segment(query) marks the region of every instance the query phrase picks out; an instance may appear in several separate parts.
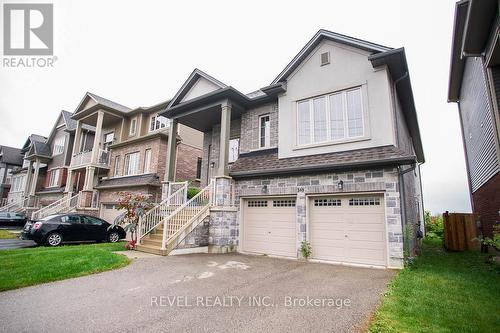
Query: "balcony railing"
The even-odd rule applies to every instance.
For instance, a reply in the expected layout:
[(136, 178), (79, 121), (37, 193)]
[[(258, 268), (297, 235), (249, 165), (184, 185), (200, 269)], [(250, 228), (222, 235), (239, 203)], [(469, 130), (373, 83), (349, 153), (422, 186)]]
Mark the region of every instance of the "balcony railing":
[[(72, 156), (71, 165), (73, 167), (83, 166), (92, 164), (92, 157), (93, 151), (85, 151), (76, 154)], [(110, 164), (110, 158), (111, 154), (108, 150), (99, 149), (99, 154), (98, 152), (97, 160), (95, 164), (100, 165), (98, 166), (109, 168)]]

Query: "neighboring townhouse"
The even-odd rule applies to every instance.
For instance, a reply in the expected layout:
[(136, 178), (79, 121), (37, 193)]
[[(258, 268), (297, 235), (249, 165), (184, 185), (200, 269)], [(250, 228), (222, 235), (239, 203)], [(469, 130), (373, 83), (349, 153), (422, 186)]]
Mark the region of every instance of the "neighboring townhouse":
[[(21, 167), (23, 164), (23, 155), (20, 149), (6, 146), (0, 146), (0, 206), (4, 206), (7, 202), (7, 197), (12, 184), (12, 170), (17, 167)], [(15, 184), (16, 188), (19, 185)]]
[(44, 172), (40, 170), (47, 166), (38, 159), (33, 160), (29, 159), (30, 151), (36, 150), (35, 146), (43, 146), (47, 139), (46, 137), (32, 133), (27, 139), (21, 149), (21, 153), (23, 157), (23, 162), (22, 166), (12, 170), (12, 183), (10, 191), (8, 195), (8, 204), (12, 205), (12, 208), (17, 210), (26, 211), (27, 207), (32, 208), (37, 206), (38, 204), (35, 198), (36, 189), (40, 187), (41, 183), (41, 179), (40, 175)]
[[(72, 113), (63, 110), (59, 114), (55, 123), (46, 141), (38, 143), (32, 146), (27, 155), (26, 159), (30, 160), (36, 163), (37, 159), (42, 163), (47, 165), (40, 173), (41, 181), (36, 189), (35, 194), (41, 207), (47, 206), (63, 198), (67, 180), (68, 170), (70, 164), (73, 151), (73, 146), (76, 127), (76, 121), (71, 119)], [(86, 126), (84, 135), (93, 134), (94, 128)]]
[[(185, 125), (204, 133), (201, 179), (203, 190), (183, 208), (173, 212), (153, 228), (147, 227), (153, 219), (147, 216), (141, 221), (139, 250), (163, 254), (177, 248), (208, 245), (208, 252), (235, 251), (292, 258), (300, 257), (301, 242), (307, 240), (312, 245), (312, 260), (359, 265), (390, 267), (402, 267), (404, 255), (411, 256), (418, 251), (418, 239), (423, 229), (423, 212), (419, 164), (425, 162), (404, 48), (394, 49), (321, 29), (293, 59), (271, 84), (249, 94), (244, 94), (199, 70), (194, 71), (161, 114), (171, 120), (170, 133), (175, 133), (178, 126)], [(174, 181), (176, 148), (168, 144), (166, 180)], [(160, 204), (153, 212), (163, 209)]]
[(480, 215), (483, 233), (488, 236), (492, 236), (493, 226), (500, 222), (500, 40), (500, 21), (498, 0), (470, 0), (457, 2), (456, 6), (449, 82), (448, 101), (457, 103), (460, 117), (470, 193), (473, 212)]
[[(155, 202), (161, 201), (162, 195), (161, 184), (164, 180), (167, 142), (169, 141), (169, 120), (158, 115), (158, 111), (163, 110), (168, 102), (161, 103), (152, 107), (132, 109), (91, 93), (86, 94), (72, 116), (76, 127), (75, 139), (65, 192), (74, 195), (79, 192), (79, 204), (78, 211), (102, 217), (110, 222), (119, 214), (117, 208), (120, 191), (149, 194)], [(179, 154), (175, 178), (180, 181), (191, 181), (196, 185), (199, 181), (199, 171), (196, 166), (201, 164), (202, 134), (182, 125), (174, 142)], [(85, 126), (95, 129), (95, 133), (90, 137), (82, 131)]]

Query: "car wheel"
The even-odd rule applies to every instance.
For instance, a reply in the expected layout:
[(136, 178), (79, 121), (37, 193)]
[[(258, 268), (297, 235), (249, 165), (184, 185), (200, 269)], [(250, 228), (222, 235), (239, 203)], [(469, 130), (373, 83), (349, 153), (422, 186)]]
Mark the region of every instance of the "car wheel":
[(61, 244), (63, 239), (61, 234), (55, 232), (50, 234), (49, 235), (46, 240), (46, 244), (50, 246), (57, 246)]
[(118, 232), (114, 231), (112, 232), (108, 235), (108, 241), (112, 243), (118, 242), (120, 239), (120, 234), (119, 236)]

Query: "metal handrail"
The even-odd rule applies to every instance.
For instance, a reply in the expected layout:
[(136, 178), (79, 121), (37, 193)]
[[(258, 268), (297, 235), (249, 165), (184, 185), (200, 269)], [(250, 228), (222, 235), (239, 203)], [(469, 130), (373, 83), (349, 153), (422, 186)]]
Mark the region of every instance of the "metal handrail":
[(210, 184), (203, 189), (191, 199), (181, 206), (176, 209), (168, 216), (164, 220), (162, 243), (162, 250), (166, 249), (168, 241), (172, 239), (184, 226), (188, 224), (202, 212), (212, 205), (213, 203), (214, 180), (211, 180)]
[[(183, 186), (176, 191), (150, 210), (139, 219), (138, 236), (137, 238), (139, 241), (143, 238), (159, 225), (160, 225), (167, 216), (177, 208), (182, 205), (187, 201), (187, 182), (182, 182)], [(180, 184), (179, 182), (174, 184)]]
[(69, 211), (77, 206), (79, 201), (80, 193), (75, 195), (68, 198), (64, 197), (56, 201), (51, 204), (36, 211), (31, 215), (33, 220), (41, 219), (45, 217), (50, 215)]

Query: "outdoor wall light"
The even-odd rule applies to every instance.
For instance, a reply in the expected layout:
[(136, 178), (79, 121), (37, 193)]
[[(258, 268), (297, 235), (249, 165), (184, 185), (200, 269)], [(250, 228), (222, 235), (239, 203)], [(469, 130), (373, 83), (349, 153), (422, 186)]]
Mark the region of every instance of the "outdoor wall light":
[(262, 193), (264, 193), (264, 194), (268, 192), (268, 188), (267, 185), (264, 185), (262, 188)]
[(343, 190), (343, 182), (344, 181), (340, 180), (337, 185), (337, 186), (339, 190)]
[(215, 162), (211, 162), (210, 165), (211, 168), (214, 168), (215, 166)]

